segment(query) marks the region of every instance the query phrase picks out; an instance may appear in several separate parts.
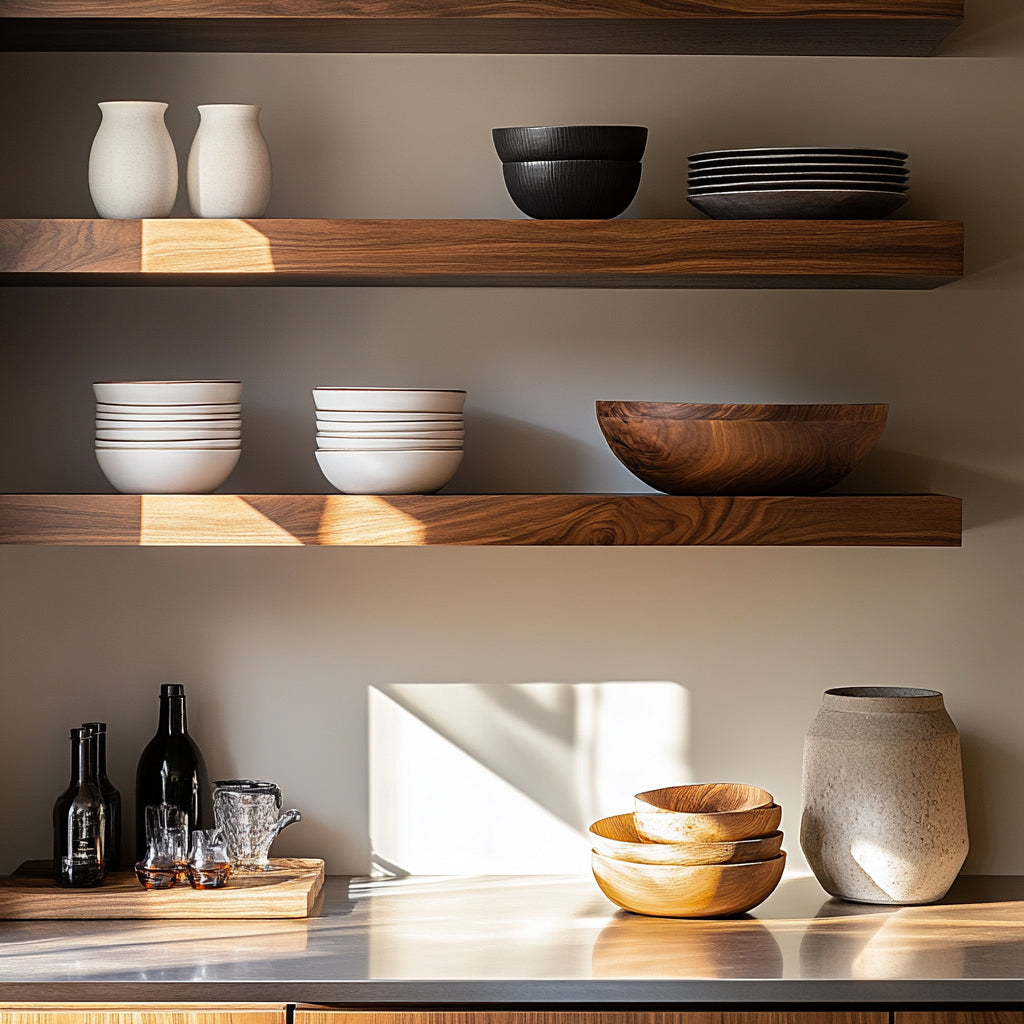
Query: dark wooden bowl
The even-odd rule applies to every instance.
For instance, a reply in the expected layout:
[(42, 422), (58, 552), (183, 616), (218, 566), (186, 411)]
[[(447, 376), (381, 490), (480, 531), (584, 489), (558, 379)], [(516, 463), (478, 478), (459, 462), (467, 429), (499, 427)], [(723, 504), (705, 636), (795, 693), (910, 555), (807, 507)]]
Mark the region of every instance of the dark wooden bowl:
[(597, 401), (596, 408), (599, 425), (612, 452), (640, 480), (659, 491), (674, 495), (811, 494), (829, 489), (849, 473), (873, 449), (885, 426), (888, 404), (772, 405)]

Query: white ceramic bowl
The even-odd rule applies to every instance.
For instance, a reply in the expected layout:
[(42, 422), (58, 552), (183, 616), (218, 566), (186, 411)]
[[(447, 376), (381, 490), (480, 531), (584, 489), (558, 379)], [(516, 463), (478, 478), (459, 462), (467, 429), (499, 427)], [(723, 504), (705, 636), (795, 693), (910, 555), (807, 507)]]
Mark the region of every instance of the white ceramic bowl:
[(153, 441), (194, 440), (217, 438), (221, 439), (240, 438), (239, 428), (209, 428), (169, 429), (143, 428), (96, 428), (96, 440)]
[(446, 413), (440, 412), (363, 412), (348, 410), (335, 410), (321, 409), (317, 411), (317, 420), (357, 424), (378, 424), (382, 426), (405, 424), (460, 424), (464, 422), (464, 414), (457, 412)]
[(96, 400), (105, 403), (171, 404), (177, 405), (191, 403), (240, 403), (242, 387), (241, 381), (179, 380), (175, 381), (114, 381), (94, 382), (93, 387)]
[(319, 387), (313, 389), (313, 400), (317, 409), (341, 411), (390, 412), (438, 412), (459, 413), (463, 411), (466, 395), (465, 390), (435, 390)]
[(195, 449), (241, 449), (241, 443), (239, 439), (215, 439), (183, 440), (179, 439), (171, 441), (125, 441), (95, 440), (95, 448), (138, 450), (151, 449), (176, 449), (180, 450)]
[(200, 419), (173, 421), (150, 421), (138, 419), (126, 420), (108, 420), (97, 417), (95, 423), (96, 430), (145, 430), (165, 432), (168, 436), (189, 434), (194, 430), (231, 430), (238, 432), (241, 426), (240, 418), (212, 419)]
[(321, 469), (328, 481), (342, 493), (379, 495), (398, 494), (428, 494), (436, 492), (448, 483), (458, 468), (463, 456), (462, 451), (407, 450), (401, 451), (352, 452), (348, 451), (319, 451), (315, 453)]
[(96, 449), (96, 457), (102, 471), (114, 488), (122, 493), (141, 494), (201, 494), (213, 492), (226, 480), (236, 465), (240, 456), (240, 450), (141, 450)]
[(96, 411), (96, 423), (103, 422), (113, 426), (137, 424), (154, 425), (174, 425), (184, 423), (195, 425), (201, 424), (224, 425), (240, 424), (241, 416), (237, 413), (134, 413), (115, 413)]
[(361, 439), (346, 437), (336, 437), (318, 434), (316, 439), (318, 450), (340, 450), (377, 452), (419, 450), (462, 450), (464, 442), (460, 439), (449, 440), (425, 439)]
[(345, 437), (355, 439), (381, 439), (428, 440), (432, 439), (449, 440), (459, 440), (464, 438), (465, 432), (463, 428), (455, 428), (447, 430), (418, 430), (407, 427), (399, 429), (374, 431), (348, 430), (331, 429), (340, 426), (336, 423), (325, 426), (319, 420), (317, 424), (318, 436), (323, 436), (340, 438)]
[(127, 403), (121, 404), (97, 401), (95, 406), (98, 413), (125, 415), (183, 415), (189, 417), (199, 416), (241, 414), (241, 402), (229, 403), (195, 403), (175, 404), (159, 403), (149, 404)]

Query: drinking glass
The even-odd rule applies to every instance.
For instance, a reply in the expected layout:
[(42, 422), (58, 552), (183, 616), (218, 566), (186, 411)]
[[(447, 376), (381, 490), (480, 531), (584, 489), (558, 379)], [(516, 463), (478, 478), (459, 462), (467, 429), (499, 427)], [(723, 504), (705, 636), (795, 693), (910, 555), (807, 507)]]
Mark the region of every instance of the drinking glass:
[(186, 839), (187, 833), (187, 815), (174, 804), (149, 805), (145, 808), (146, 848), (144, 856), (135, 866), (137, 876), (144, 887), (152, 889), (168, 888), (185, 878), (188, 863)]
[(230, 862), (225, 837), (220, 829), (193, 831), (187, 873), (190, 885), (195, 889), (214, 889), (223, 887), (227, 882), (230, 871)]

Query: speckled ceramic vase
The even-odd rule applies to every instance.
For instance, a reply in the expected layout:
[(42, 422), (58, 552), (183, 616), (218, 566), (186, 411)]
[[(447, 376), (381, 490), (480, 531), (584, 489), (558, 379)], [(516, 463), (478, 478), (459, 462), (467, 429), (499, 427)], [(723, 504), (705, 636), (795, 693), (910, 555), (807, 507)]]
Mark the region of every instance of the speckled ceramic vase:
[(271, 199), (272, 171), (269, 149), (259, 123), (260, 106), (243, 104), (208, 104), (199, 106), (200, 122), (187, 160), (187, 188), (190, 207), (194, 216), (204, 218), (262, 218)]
[(827, 893), (851, 901), (878, 904), (914, 905), (935, 902), (946, 893), (963, 864), (969, 849), (959, 736), (938, 691), (895, 687), (853, 687), (826, 690), (821, 709), (805, 737), (800, 843), (809, 865)]
[(114, 219), (157, 218), (170, 216), (175, 201), (178, 185), (178, 165), (174, 147), (164, 121), (167, 103), (150, 101), (110, 101), (98, 103), (103, 116), (90, 151), (88, 177), (91, 198), (100, 217)]

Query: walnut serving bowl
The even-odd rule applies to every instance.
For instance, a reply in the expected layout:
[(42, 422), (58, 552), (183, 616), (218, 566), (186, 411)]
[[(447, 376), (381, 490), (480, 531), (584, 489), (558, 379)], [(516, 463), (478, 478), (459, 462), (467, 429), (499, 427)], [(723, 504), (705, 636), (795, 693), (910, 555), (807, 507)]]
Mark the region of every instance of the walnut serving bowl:
[(639, 479), (660, 492), (677, 495), (722, 495), (811, 494), (829, 489), (850, 473), (873, 449), (884, 429), (888, 411), (888, 404), (708, 404), (629, 401), (597, 401), (596, 412), (599, 426), (614, 455)]

